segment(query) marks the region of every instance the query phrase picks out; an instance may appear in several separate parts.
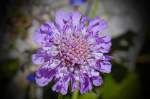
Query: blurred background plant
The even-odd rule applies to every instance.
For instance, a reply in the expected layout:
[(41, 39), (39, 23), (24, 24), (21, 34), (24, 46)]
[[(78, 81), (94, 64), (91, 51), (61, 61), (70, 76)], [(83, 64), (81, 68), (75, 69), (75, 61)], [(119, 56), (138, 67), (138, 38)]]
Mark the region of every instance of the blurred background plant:
[(148, 27), (150, 26), (147, 21), (147, 14), (148, 4), (142, 0), (138, 2), (133, 0), (6, 0), (8, 1), (2, 0), (1, 5), (1, 10), (2, 20), (0, 26), (0, 41), (1, 45), (0, 52), (0, 75), (1, 97), (14, 99), (44, 99), (57, 98), (58, 94), (52, 91), (51, 90), (51, 84), (43, 88), (39, 88), (35, 83), (34, 79), (36, 66), (32, 64), (31, 59), (31, 55), (35, 50), (38, 46), (33, 42), (32, 37), (36, 28), (42, 23), (46, 22), (44, 21), (54, 20), (54, 14), (56, 10), (61, 9), (65, 9), (78, 10), (90, 17), (99, 16), (107, 20), (109, 24), (109, 29), (105, 32), (112, 37), (112, 50), (110, 54), (113, 56), (112, 66), (112, 74), (104, 75), (104, 86), (95, 88), (93, 91), (85, 94), (81, 94), (77, 91), (78, 96), (72, 96), (71, 92), (64, 96), (59, 95), (59, 98), (68, 99), (132, 99), (143, 99), (146, 94), (145, 88), (147, 88), (146, 80), (148, 75), (145, 74), (148, 69), (147, 65), (148, 66), (150, 62), (150, 47), (148, 43), (150, 40), (150, 34), (148, 34), (150, 31)]

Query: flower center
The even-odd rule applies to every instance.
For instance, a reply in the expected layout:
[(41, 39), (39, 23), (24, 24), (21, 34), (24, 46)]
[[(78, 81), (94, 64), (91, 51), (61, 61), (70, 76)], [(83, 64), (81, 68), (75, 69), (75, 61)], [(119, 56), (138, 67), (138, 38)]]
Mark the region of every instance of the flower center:
[(76, 64), (74, 63), (81, 64), (86, 60), (86, 59), (89, 53), (89, 46), (87, 42), (84, 38), (80, 37), (69, 37), (65, 36), (67, 37), (63, 37), (63, 39), (61, 39), (61, 43), (59, 47), (60, 49), (61, 55), (66, 62), (70, 62)]

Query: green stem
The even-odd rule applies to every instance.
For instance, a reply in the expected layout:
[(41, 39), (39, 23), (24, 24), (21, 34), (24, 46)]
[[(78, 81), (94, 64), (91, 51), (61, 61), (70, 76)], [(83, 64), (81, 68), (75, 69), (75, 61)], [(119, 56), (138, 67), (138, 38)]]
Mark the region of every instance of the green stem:
[(99, 1), (101, 0), (94, 0), (94, 3), (92, 8), (92, 12), (90, 13), (90, 17), (92, 18), (98, 13), (96, 13), (98, 9), (99, 5)]
[(73, 93), (72, 98), (73, 99), (78, 99), (78, 94), (79, 90), (77, 90)]
[(74, 10), (77, 11), (79, 10), (79, 6), (74, 6)]
[(58, 99), (63, 99), (63, 96), (60, 94), (58, 94)]

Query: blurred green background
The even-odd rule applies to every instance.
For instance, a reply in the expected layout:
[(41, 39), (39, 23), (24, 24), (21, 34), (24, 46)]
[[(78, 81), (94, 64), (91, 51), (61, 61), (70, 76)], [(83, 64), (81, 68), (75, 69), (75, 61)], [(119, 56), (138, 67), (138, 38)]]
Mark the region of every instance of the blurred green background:
[[(143, 0), (135, 1), (137, 0), (2, 0), (0, 4), (1, 9), (0, 13), (1, 17), (0, 28), (0, 84), (1, 95), (0, 98), (3, 99), (58, 99), (56, 98), (63, 99), (149, 99), (144, 97), (149, 94), (147, 90), (149, 86), (148, 81), (148, 70), (150, 62), (150, 48), (149, 44), (150, 40), (150, 32), (148, 20), (148, 11), (150, 4)], [(31, 56), (37, 47), (32, 38), (34, 31), (38, 26), (46, 21), (54, 20), (54, 12), (59, 9), (65, 9), (78, 10), (91, 18), (95, 16), (99, 16), (108, 21), (109, 29), (105, 32), (112, 37), (112, 50), (109, 54), (113, 56), (112, 65), (113, 63), (111, 74), (103, 74), (104, 84), (100, 87), (96, 87), (91, 92), (84, 94), (80, 94), (78, 91), (74, 94), (70, 92), (65, 96), (61, 96), (60, 94), (51, 91), (51, 84), (43, 88), (38, 87), (33, 80), (34, 78), (27, 76), (31, 73), (36, 70), (36, 66), (32, 64), (31, 60)]]

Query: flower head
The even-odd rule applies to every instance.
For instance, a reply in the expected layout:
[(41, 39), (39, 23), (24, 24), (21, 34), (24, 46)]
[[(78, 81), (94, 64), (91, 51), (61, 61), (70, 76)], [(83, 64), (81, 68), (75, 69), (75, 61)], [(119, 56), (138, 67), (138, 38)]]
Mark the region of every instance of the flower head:
[(67, 94), (69, 85), (71, 82), (72, 91), (75, 91), (76, 89), (80, 89), (80, 92), (83, 93), (90, 91), (93, 87), (94, 86), (99, 86), (103, 83), (100, 72), (101, 73), (110, 73), (111, 71), (111, 64), (109, 61), (111, 60), (111, 56), (105, 55), (106, 54), (110, 51), (111, 43), (111, 39), (109, 36), (101, 35), (103, 31), (107, 28), (107, 23), (102, 19), (98, 17), (93, 18), (95, 19), (90, 19), (78, 12), (65, 11), (61, 10), (56, 12), (56, 14), (55, 23), (49, 22), (42, 24), (37, 30), (35, 34), (34, 39), (36, 43), (40, 45), (40, 47), (32, 56), (33, 63), (38, 65), (41, 66), (37, 69), (35, 78), (36, 82), (39, 86), (43, 86), (47, 85), (50, 81), (54, 80), (55, 83), (52, 89), (54, 91), (59, 92), (63, 94)]

